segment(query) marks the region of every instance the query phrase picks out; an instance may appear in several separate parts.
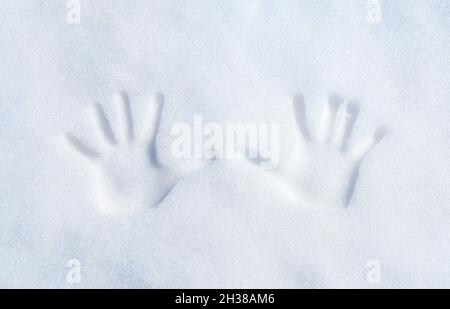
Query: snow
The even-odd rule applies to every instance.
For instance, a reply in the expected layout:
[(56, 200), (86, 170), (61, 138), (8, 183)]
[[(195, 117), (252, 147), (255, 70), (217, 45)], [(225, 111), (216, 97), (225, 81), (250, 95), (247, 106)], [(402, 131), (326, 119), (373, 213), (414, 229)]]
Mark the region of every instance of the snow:
[[(368, 17), (375, 1), (355, 0), (313, 0), (297, 1), (241, 0), (81, 1), (80, 23), (67, 22), (74, 1), (17, 0), (0, 2), (0, 287), (87, 288), (91, 287), (250, 288), (291, 288), (356, 287), (361, 288), (450, 287), (450, 163), (450, 40), (450, 3), (441, 0), (379, 1), (382, 13), (378, 24)], [(204, 122), (279, 123), (280, 137), (280, 163), (289, 162), (295, 152), (296, 128), (290, 96), (299, 92), (305, 99), (307, 125), (314, 136), (319, 130), (322, 110), (329, 94), (336, 93), (359, 104), (360, 111), (348, 144), (350, 148), (381, 127), (386, 128), (386, 135), (364, 157), (349, 205), (338, 207), (319, 207), (306, 198), (290, 199), (270, 172), (245, 160), (223, 158), (200, 164), (171, 156), (171, 127), (180, 122), (193, 123), (195, 115), (202, 115)], [(161, 164), (181, 171), (171, 190), (150, 188), (165, 198), (158, 204), (149, 206), (133, 215), (110, 216), (99, 211), (97, 190), (89, 161), (76, 153), (64, 137), (67, 131), (95, 150), (101, 140), (90, 110), (94, 102), (101, 105), (112, 125), (120, 121), (110, 98), (122, 89), (128, 92), (136, 130), (142, 126), (149, 95), (164, 93), (164, 104), (155, 145)], [(133, 173), (125, 165), (117, 172), (126, 179), (136, 179), (137, 190), (146, 190), (148, 178), (133, 174), (146, 164), (132, 159)], [(333, 186), (341, 164), (322, 165), (322, 158), (315, 169)], [(80, 261), (80, 282), (67, 280), (74, 264), (70, 260)], [(128, 203), (128, 198), (103, 195), (102, 203)], [(121, 153), (122, 164), (130, 157)], [(314, 188), (320, 192), (320, 181)]]

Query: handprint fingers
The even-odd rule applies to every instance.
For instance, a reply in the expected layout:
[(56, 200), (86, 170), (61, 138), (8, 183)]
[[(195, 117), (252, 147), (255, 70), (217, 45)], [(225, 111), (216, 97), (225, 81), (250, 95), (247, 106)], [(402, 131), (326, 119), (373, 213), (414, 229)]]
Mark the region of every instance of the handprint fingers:
[(338, 109), (340, 104), (339, 99), (336, 95), (330, 95), (328, 101), (323, 110), (322, 115), (320, 122), (318, 136), (318, 141), (321, 143), (329, 143), (331, 138), (331, 133), (333, 129)]
[(294, 113), (295, 118), (298, 129), (300, 139), (304, 141), (309, 141), (310, 139), (310, 135), (306, 119), (306, 109), (305, 105), (304, 98), (301, 94), (295, 94), (292, 98), (291, 100), (293, 105)]
[[(111, 146), (118, 146), (118, 143), (127, 142), (131, 142), (134, 138), (134, 127), (129, 98), (126, 92), (122, 91), (115, 94), (113, 98), (116, 107), (117, 117), (117, 128), (114, 132), (102, 106), (97, 103), (93, 104), (92, 111), (94, 121), (104, 143), (111, 148)], [(147, 143), (153, 145), (158, 129), (163, 101), (162, 95), (158, 94), (151, 97), (146, 118), (140, 136)], [(68, 132), (65, 137), (71, 145), (80, 153), (86, 157), (93, 159), (98, 158), (100, 154), (86, 146), (77, 138)]]
[(96, 103), (93, 107), (93, 111), (95, 119), (95, 122), (101, 133), (103, 138), (108, 144), (113, 145), (117, 143), (109, 121), (106, 116), (102, 106), (100, 104)]
[(382, 128), (377, 129), (371, 136), (367, 137), (360, 142), (360, 143), (353, 147), (353, 148), (349, 153), (350, 157), (356, 162), (360, 162), (373, 147), (383, 138), (386, 133), (386, 129), (384, 127), (380, 127)]
[(154, 144), (159, 125), (162, 110), (164, 102), (164, 98), (163, 95), (158, 93), (152, 96), (148, 105), (148, 108), (140, 136), (143, 139), (151, 144)]
[(71, 146), (78, 152), (85, 157), (92, 160), (98, 159), (101, 155), (99, 153), (91, 149), (82, 143), (78, 138), (73, 135), (69, 133), (65, 133), (65, 135), (66, 139)]
[(115, 104), (117, 109), (118, 117), (118, 131), (117, 133), (119, 141), (129, 141), (133, 139), (133, 124), (130, 104), (128, 95), (125, 91), (121, 91), (116, 94), (114, 98)]
[(347, 142), (351, 133), (354, 123), (358, 115), (359, 111), (359, 105), (352, 102), (350, 102), (345, 104), (341, 104), (338, 114), (337, 119), (336, 127), (334, 131), (334, 134), (332, 142), (334, 146), (340, 150), (344, 150)]

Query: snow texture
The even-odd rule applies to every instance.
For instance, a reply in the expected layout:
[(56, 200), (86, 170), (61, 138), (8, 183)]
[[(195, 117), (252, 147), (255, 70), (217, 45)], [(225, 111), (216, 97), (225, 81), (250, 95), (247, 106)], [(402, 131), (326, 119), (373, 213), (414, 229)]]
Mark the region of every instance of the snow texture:
[[(147, 0), (67, 0), (3, 0), (0, 7), (0, 288), (328, 288), (371, 288), (450, 287), (450, 18), (450, 1), (440, 0), (276, 0)], [(192, 123), (195, 114), (212, 123), (279, 123), (280, 168), (269, 172), (246, 159), (180, 160), (171, 156), (171, 127), (180, 122)]]

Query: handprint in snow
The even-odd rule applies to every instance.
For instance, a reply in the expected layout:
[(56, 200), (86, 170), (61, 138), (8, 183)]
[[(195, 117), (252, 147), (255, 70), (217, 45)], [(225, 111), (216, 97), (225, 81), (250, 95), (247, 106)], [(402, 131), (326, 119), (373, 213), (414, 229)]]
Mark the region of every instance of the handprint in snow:
[(109, 215), (126, 215), (136, 213), (159, 203), (183, 175), (179, 172), (160, 164), (156, 156), (155, 141), (158, 130), (163, 103), (163, 96), (159, 94), (153, 96), (148, 104), (148, 110), (145, 123), (138, 135), (135, 133), (128, 95), (124, 92), (120, 92), (115, 97), (118, 115), (118, 127), (116, 137), (101, 105), (95, 104), (93, 109), (97, 124), (105, 141), (106, 148), (101, 151), (92, 149), (88, 147), (72, 134), (66, 132), (66, 137), (71, 146), (91, 162), (95, 181), (95, 192), (98, 199), (99, 210)]
[(371, 148), (381, 140), (385, 134), (385, 128), (380, 128), (351, 148), (347, 150), (347, 143), (357, 116), (359, 112), (359, 106), (354, 103), (342, 102), (336, 95), (331, 95), (324, 107), (319, 125), (317, 136), (313, 138), (310, 133), (306, 121), (304, 98), (300, 95), (295, 95), (292, 99), (296, 124), (298, 128), (297, 133), (296, 148), (290, 160), (273, 171), (280, 181), (282, 189), (295, 201), (306, 201), (316, 204), (324, 205), (345, 206), (351, 198), (358, 175), (359, 169), (362, 161)]

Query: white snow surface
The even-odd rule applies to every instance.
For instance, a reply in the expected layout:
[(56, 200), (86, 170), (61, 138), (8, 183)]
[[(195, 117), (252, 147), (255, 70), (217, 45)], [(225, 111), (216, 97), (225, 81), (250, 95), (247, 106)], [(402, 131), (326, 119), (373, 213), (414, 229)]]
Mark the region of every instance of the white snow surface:
[[(221, 288), (379, 288), (450, 287), (450, 41), (450, 1), (438, 0), (381, 0), (382, 16), (380, 23), (368, 23), (366, 0), (191, 0), (109, 0), (81, 0), (81, 23), (68, 24), (66, 0), (17, 0), (0, 2), (0, 288)], [(64, 132), (71, 132), (88, 145), (95, 146), (98, 140), (88, 111), (93, 102), (101, 103), (111, 121), (115, 117), (109, 98), (119, 90), (129, 91), (134, 118), (138, 118), (149, 94), (163, 92), (165, 101), (156, 143), (159, 158), (169, 166), (186, 165), (170, 156), (171, 126), (179, 122), (192, 122), (195, 114), (213, 122), (274, 122), (280, 124), (280, 162), (286, 162), (293, 152), (294, 128), (289, 97), (296, 92), (304, 95), (309, 128), (314, 132), (328, 93), (338, 93), (360, 103), (360, 112), (350, 139), (350, 145), (383, 125), (388, 133), (363, 160), (352, 198), (346, 208), (328, 209), (288, 199), (267, 172), (244, 160), (219, 159), (181, 178), (161, 203), (133, 216), (107, 216), (98, 211), (89, 163), (75, 153), (64, 139)], [(67, 262), (74, 258), (81, 264), (81, 282), (75, 285), (67, 281)], [(379, 270), (378, 282), (369, 281), (374, 261)], [(333, 174), (333, 167), (322, 172)]]

